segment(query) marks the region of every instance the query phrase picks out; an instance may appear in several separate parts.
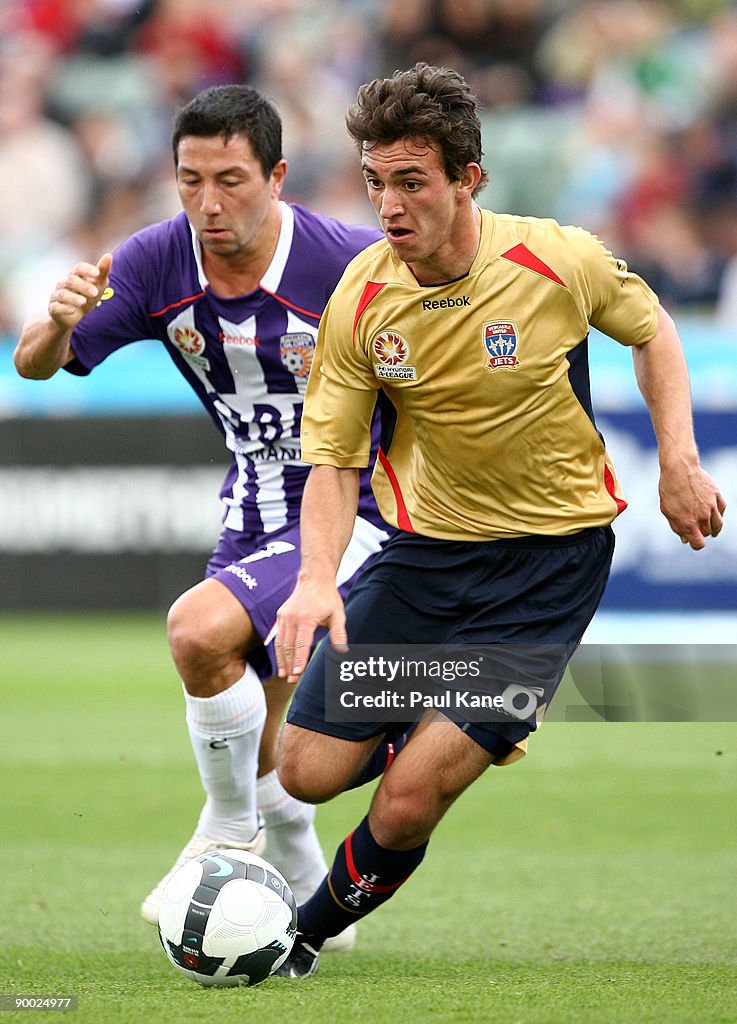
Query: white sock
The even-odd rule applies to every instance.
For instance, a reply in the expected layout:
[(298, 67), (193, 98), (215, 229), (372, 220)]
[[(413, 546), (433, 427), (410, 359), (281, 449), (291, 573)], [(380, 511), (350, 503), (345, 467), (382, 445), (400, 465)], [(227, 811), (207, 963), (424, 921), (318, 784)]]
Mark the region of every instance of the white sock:
[(291, 797), (282, 786), (275, 770), (257, 780), (258, 808), (267, 828), (267, 844), (265, 856), (284, 876), (290, 884), (298, 903), (303, 903), (315, 890), (327, 873), (327, 865), (314, 827), (315, 807)]
[(253, 668), (247, 666), (244, 675), (232, 686), (213, 697), (199, 698), (185, 692), (186, 720), (206, 799), (196, 830), (216, 839), (237, 843), (249, 842), (259, 829), (256, 796), (256, 781), (260, 740), (266, 715), (266, 702), (262, 684)]

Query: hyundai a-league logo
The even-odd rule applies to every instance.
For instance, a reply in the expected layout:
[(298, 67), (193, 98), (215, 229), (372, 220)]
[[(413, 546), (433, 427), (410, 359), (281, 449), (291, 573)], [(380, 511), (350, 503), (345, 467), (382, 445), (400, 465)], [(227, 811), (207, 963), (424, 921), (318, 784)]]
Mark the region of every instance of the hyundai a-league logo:
[(378, 377), (388, 379), (416, 379), (416, 371), (415, 367), (407, 365), (410, 350), (407, 342), (398, 332), (391, 330), (385, 330), (375, 337), (372, 344), (374, 354), (378, 361), (374, 366)]
[(484, 348), (487, 359), (485, 364), (486, 368), (492, 370), (502, 367), (515, 367), (519, 365), (519, 360), (516, 354), (518, 343), (518, 335), (516, 325), (512, 322), (504, 322), (497, 321), (484, 323), (483, 332), (483, 338)]
[(305, 332), (287, 334), (280, 336), (280, 358), (286, 369), (295, 376), (301, 378), (308, 376), (312, 363), (315, 346), (315, 340), (313, 336)]
[(375, 338), (373, 344), (374, 351), (378, 359), (385, 365), (397, 365), (405, 363), (409, 355), (409, 346), (402, 336), (393, 331), (384, 331)]
[(201, 333), (194, 328), (189, 326), (176, 326), (173, 332), (173, 339), (178, 348), (186, 355), (196, 356), (201, 355), (205, 348), (205, 341)]

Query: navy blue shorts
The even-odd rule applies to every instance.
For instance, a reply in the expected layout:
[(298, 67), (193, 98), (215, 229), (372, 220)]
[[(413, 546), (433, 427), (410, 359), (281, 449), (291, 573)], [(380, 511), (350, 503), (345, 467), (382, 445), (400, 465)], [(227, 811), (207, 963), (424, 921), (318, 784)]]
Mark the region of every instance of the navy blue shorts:
[[(609, 526), (587, 529), (567, 537), (526, 537), (484, 542), (455, 542), (398, 532), (355, 583), (346, 603), (348, 644), (560, 644), (566, 649), (555, 684), (559, 682), (603, 595), (614, 549), (614, 534)], [(325, 720), (325, 641), (317, 650), (297, 686), (286, 718), (291, 724), (344, 739), (361, 741), (387, 731), (387, 721), (337, 722)], [(500, 763), (511, 762), (524, 753), (527, 736), (534, 726), (524, 721), (454, 722)]]

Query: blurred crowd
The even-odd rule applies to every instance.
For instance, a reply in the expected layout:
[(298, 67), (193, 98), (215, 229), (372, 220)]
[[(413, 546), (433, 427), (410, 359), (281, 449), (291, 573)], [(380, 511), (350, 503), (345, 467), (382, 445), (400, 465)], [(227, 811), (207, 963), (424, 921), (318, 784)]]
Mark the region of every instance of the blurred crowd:
[(737, 327), (737, 7), (719, 0), (291, 0), (0, 0), (0, 334), (12, 339), (25, 316), (43, 307), (52, 285), (78, 258), (93, 259), (142, 225), (170, 216), (178, 209), (168, 137), (176, 108), (209, 84), (250, 82), (274, 101), (284, 120), (284, 147), (289, 166), (285, 198), (355, 223), (373, 219), (355, 157), (343, 128), (344, 111), (361, 82), (422, 60), (454, 67), (466, 75), (483, 103), (485, 165), (492, 178), (480, 201), (496, 211), (552, 217), (593, 230), (648, 279), (670, 310), (706, 313)]

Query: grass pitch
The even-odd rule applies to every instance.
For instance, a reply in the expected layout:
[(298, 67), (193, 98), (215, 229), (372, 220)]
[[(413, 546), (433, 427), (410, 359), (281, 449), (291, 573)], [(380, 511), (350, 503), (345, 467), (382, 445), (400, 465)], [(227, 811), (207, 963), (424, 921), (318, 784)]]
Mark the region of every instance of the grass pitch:
[[(737, 724), (548, 723), (534, 739), (529, 758), (510, 769), (491, 769), (451, 810), (433, 838), (425, 864), (392, 901), (361, 925), (358, 946), (351, 956), (324, 956), (318, 977), (303, 983), (271, 978), (255, 989), (203, 990), (177, 974), (162, 954), (155, 931), (138, 918), (138, 905), (189, 836), (202, 800), (183, 722), (183, 701), (166, 646), (162, 615), (143, 617), (1, 617), (0, 622), (0, 759), (2, 859), (0, 994), (77, 996), (79, 1008), (70, 1017), (85, 1022), (264, 1022), (269, 1024), (483, 1022), (498, 1024), (711, 1024), (737, 1022)], [(328, 855), (365, 812), (369, 790), (346, 795), (318, 810), (318, 824)], [(27, 1019), (27, 1014), (10, 1011), (1, 1020)]]

